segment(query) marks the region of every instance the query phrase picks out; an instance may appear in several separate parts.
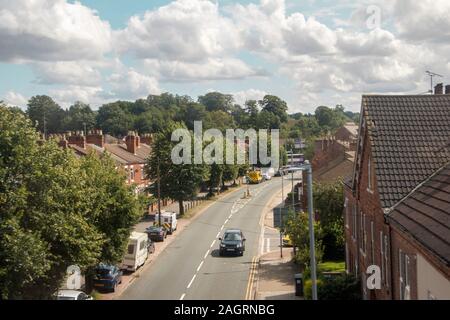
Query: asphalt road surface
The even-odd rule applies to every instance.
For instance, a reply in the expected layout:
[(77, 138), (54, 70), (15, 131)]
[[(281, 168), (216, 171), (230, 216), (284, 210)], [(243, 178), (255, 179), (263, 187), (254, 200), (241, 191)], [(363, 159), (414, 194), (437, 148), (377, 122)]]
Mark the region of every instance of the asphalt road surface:
[[(151, 266), (142, 273), (124, 292), (118, 299), (173, 300), (217, 300), (245, 299), (247, 295), (251, 264), (254, 257), (258, 256), (261, 249), (260, 240), (263, 209), (277, 192), (281, 190), (281, 181), (279, 177), (272, 180), (258, 185), (250, 186), (252, 197), (248, 199), (242, 199), (244, 190), (232, 193), (212, 205), (199, 217), (188, 226), (166, 249)], [(224, 231), (230, 228), (238, 228), (242, 230), (246, 239), (246, 250), (243, 257), (220, 257), (218, 253), (219, 243), (218, 238), (222, 236)]]

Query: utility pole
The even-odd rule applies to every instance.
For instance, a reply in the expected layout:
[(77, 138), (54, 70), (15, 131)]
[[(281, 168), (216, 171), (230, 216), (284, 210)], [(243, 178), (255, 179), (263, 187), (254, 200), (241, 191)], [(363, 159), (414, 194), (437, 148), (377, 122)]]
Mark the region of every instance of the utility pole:
[(161, 199), (160, 182), (160, 163), (158, 158), (157, 173), (157, 185), (158, 203), (158, 224), (161, 228)]
[(309, 223), (310, 245), (310, 265), (311, 269), (312, 291), (312, 296), (313, 300), (318, 300), (317, 293), (316, 258), (315, 255), (315, 242), (314, 229), (313, 198), (312, 174), (312, 166), (308, 161), (307, 165), (308, 187), (308, 203)]
[(293, 167), (294, 169), (294, 163), (293, 150), (291, 148), (291, 172), (292, 190), (292, 209), (294, 212), (295, 214), (295, 196), (294, 179), (294, 172)]

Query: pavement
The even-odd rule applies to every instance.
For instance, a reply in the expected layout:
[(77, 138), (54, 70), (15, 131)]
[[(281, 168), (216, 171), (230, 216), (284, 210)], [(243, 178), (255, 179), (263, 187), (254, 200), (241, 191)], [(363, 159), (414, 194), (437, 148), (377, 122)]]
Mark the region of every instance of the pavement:
[[(116, 299), (161, 300), (171, 299), (180, 300), (236, 300), (251, 299), (253, 290), (257, 264), (257, 260), (261, 253), (261, 238), (264, 222), (263, 212), (271, 198), (281, 189), (281, 178), (276, 178), (258, 185), (249, 186), (251, 198), (243, 198), (244, 190), (229, 193), (209, 206), (174, 237), (149, 265), (145, 266), (139, 274)], [(241, 257), (220, 257), (218, 253), (219, 243), (218, 239), (227, 228), (241, 228), (247, 240), (245, 254)]]
[[(298, 267), (292, 262), (293, 252), (293, 248), (283, 248), (282, 257), (280, 247), (280, 235), (278, 229), (273, 228), (273, 208), (279, 205), (282, 201), (281, 186), (280, 189), (271, 199), (264, 211), (264, 217), (263, 240), (261, 246), (260, 254), (257, 263), (254, 291), (252, 298), (256, 300), (301, 300), (301, 298), (295, 296), (295, 290), (294, 275), (299, 272)], [(291, 180), (286, 179), (284, 185), (284, 196), (291, 191)]]

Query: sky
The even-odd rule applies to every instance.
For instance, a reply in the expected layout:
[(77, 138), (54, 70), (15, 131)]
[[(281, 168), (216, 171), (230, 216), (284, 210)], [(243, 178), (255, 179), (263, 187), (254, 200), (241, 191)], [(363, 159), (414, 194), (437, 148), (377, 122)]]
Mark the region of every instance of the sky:
[(422, 94), (431, 88), (425, 71), (429, 70), (445, 76), (438, 81), (450, 83), (447, 79), (450, 74), (450, 0), (363, 0), (357, 1), (337, 0), (172, 0), (82, 0), (78, 1), (58, 0), (0, 0), (0, 101), (26, 108), (27, 100), (34, 95), (47, 94), (65, 109), (77, 101), (90, 104), (94, 110), (103, 104), (117, 100), (133, 100), (164, 92), (197, 97), (211, 91), (233, 94), (236, 103), (242, 104), (249, 99), (260, 99), (267, 94), (277, 95), (288, 103), (289, 112), (313, 112), (318, 105), (343, 105), (346, 110), (359, 111), (362, 94)]

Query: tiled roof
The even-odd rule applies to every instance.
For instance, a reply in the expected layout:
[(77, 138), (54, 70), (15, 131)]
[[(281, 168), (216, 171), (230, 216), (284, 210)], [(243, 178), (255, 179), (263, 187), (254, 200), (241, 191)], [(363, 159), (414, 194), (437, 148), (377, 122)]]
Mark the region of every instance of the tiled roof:
[(128, 151), (125, 144), (105, 144), (105, 149), (110, 153), (124, 160), (129, 164), (137, 164), (139, 163), (144, 164), (147, 158), (150, 154), (151, 149), (150, 146), (141, 143), (139, 148), (136, 150), (136, 154), (133, 154)]
[(450, 267), (450, 164), (449, 164), (420, 186), (398, 204), (391, 213), (388, 214), (388, 220), (410, 235)]
[(372, 147), (372, 153), (382, 208), (390, 208), (407, 195), (417, 186), (432, 175), (450, 160), (450, 95), (385, 96), (375, 95), (364, 95), (362, 99), (362, 109)]

